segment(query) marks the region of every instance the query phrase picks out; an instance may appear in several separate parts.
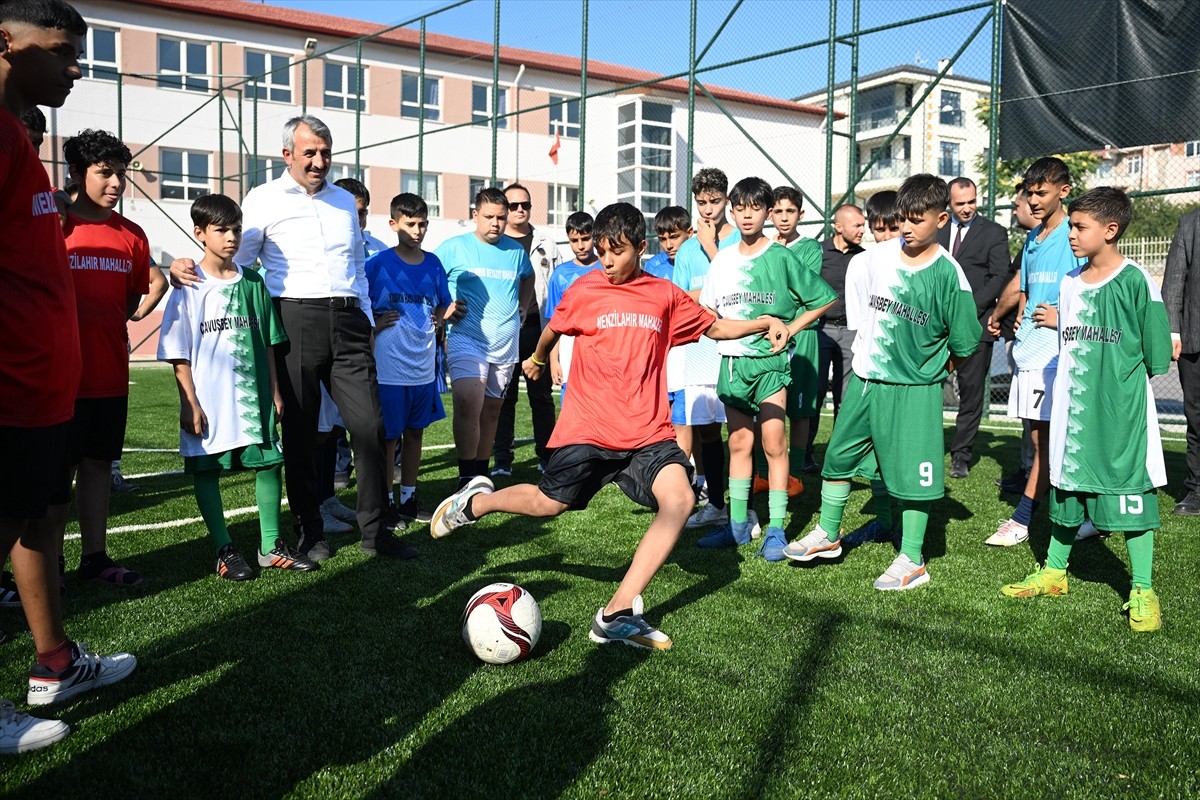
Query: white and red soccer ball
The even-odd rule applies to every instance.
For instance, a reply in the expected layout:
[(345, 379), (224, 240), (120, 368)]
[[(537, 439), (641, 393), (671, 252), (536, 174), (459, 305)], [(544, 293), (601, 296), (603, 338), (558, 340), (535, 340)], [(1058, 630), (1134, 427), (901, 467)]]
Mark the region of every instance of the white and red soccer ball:
[(464, 640), (478, 658), (487, 663), (506, 664), (526, 658), (538, 641), (542, 625), (540, 608), (531, 594), (519, 586), (509, 583), (493, 583), (481, 589), (473, 595), (467, 604), (462, 617), (462, 634)]

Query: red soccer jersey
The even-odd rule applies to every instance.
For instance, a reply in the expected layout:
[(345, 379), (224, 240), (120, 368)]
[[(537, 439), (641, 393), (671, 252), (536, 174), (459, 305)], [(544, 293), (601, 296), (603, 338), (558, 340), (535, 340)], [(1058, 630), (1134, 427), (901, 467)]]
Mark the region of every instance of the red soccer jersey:
[(149, 290), (149, 242), (140, 227), (114, 212), (105, 221), (93, 222), (68, 214), (64, 229), (69, 264), (74, 282), (78, 313), (83, 369), (78, 396), (82, 398), (118, 397), (128, 395), (129, 365), (127, 323), (129, 298), (145, 295)]
[(666, 397), (665, 362), (668, 348), (697, 341), (716, 319), (671, 282), (644, 274), (619, 286), (610, 283), (602, 270), (594, 270), (579, 278), (565, 294), (548, 325), (558, 333), (575, 336), (567, 398), (549, 444), (550, 448), (582, 443), (620, 451), (634, 450), (675, 438)]
[(48, 177), (29, 141), (25, 126), (8, 112), (0, 108), (0, 249), (0, 335), (5, 343), (0, 348), (0, 425), (23, 428), (44, 427), (71, 420), (80, 374), (80, 348), (73, 286), (68, 268), (60, 221)]

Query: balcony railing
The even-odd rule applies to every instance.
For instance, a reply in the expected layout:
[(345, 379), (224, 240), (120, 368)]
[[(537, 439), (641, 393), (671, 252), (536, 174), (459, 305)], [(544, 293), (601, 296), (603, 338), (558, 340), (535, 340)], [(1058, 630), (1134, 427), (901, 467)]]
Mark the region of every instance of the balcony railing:
[(892, 158), (880, 160), (871, 167), (869, 180), (892, 179), (905, 179), (911, 175), (911, 161), (907, 159), (898, 159)]
[(890, 126), (895, 126), (907, 110), (896, 107), (887, 107), (859, 113), (857, 117), (857, 127), (860, 132)]

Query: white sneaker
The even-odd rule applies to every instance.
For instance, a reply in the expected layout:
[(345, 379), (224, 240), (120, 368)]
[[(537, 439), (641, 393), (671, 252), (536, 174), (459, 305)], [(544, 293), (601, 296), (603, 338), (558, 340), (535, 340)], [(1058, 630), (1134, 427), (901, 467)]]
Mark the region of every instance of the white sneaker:
[(500, 466), (496, 466), (491, 469), (490, 474), (493, 477), (511, 477), (513, 473), (511, 468)]
[(352, 526), (336, 518), (332, 515), (322, 506), (320, 512), (324, 534), (328, 535), (337, 534), (346, 534), (354, 530)]
[(887, 591), (908, 590), (927, 583), (930, 579), (924, 564), (916, 564), (905, 554), (901, 553), (881, 576), (874, 582), (873, 586), (876, 590)]
[(729, 514), (727, 508), (718, 509), (711, 502), (700, 508), (689, 517), (685, 524), (685, 528), (691, 529), (700, 528), (705, 528), (724, 525), (729, 523)]
[(1092, 520), (1086, 518), (1084, 522), (1080, 527), (1075, 538), (1076, 543), (1082, 541), (1101, 535), (1101, 531), (1097, 529)]
[(59, 741), (67, 736), (71, 729), (66, 723), (58, 720), (43, 720), (16, 711), (12, 702), (0, 699), (0, 754), (18, 754), (32, 751)]
[(328, 512), (330, 516), (343, 522), (354, 524), (357, 519), (356, 510), (350, 508), (342, 503), (338, 497), (335, 495), (326, 499), (322, 504), (322, 510)]
[(1028, 540), (1028, 527), (1021, 524), (1010, 518), (1003, 523), (984, 543), (991, 546), (1006, 547), (1015, 546)]
[(475, 520), (468, 518), (465, 513), (470, 498), (477, 494), (494, 492), (494, 484), (487, 476), (475, 476), (460, 490), (443, 500), (434, 511), (430, 523), (430, 533), (435, 538), (445, 537), (458, 528), (467, 525), (474, 524)]
[(813, 531), (799, 539), (792, 542), (783, 548), (783, 553), (787, 558), (801, 562), (807, 562), (817, 558), (836, 558), (842, 554), (841, 536), (833, 541), (829, 541), (827, 533), (818, 522)]
[(109, 656), (102, 656), (88, 651), (86, 643), (78, 642), (73, 645), (74, 658), (71, 665), (64, 671), (56, 673), (39, 664), (34, 667), (29, 676), (27, 700), (28, 705), (44, 705), (67, 700), (83, 692), (123, 680), (135, 669), (137, 662), (135, 657), (128, 653), (119, 653)]
[(642, 598), (638, 594), (633, 603), (632, 616), (621, 616), (608, 623), (603, 620), (603, 606), (596, 614), (588, 637), (597, 644), (622, 643), (639, 649), (662, 650), (670, 649), (672, 642), (668, 636), (645, 621), (642, 615), (644, 610)]

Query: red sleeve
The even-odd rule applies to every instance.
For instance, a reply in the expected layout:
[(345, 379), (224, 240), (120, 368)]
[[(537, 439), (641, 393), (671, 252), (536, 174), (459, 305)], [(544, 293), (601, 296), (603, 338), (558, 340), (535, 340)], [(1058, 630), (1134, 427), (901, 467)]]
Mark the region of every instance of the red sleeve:
[(574, 285), (564, 293), (552, 316), (545, 324), (558, 334), (574, 336), (579, 335), (581, 331), (577, 318), (580, 312), (580, 300), (585, 293), (576, 291)]
[(670, 309), (670, 325), (671, 347), (695, 342), (716, 322), (716, 315), (701, 306), (680, 288), (672, 283), (664, 281), (669, 287), (672, 293)]
[(148, 241), (143, 232), (133, 231), (136, 237), (132, 255), (133, 263), (129, 274), (128, 295), (142, 297), (149, 293), (149, 284), (150, 254)]

